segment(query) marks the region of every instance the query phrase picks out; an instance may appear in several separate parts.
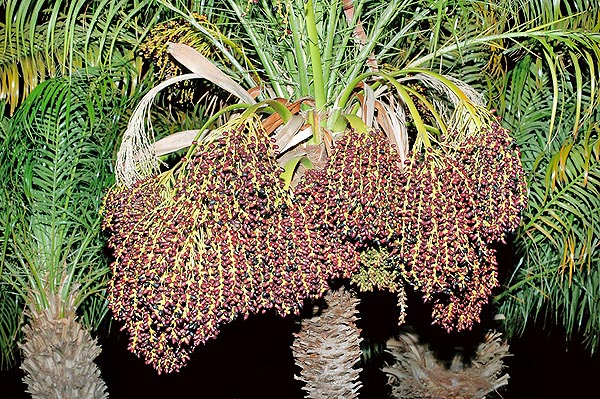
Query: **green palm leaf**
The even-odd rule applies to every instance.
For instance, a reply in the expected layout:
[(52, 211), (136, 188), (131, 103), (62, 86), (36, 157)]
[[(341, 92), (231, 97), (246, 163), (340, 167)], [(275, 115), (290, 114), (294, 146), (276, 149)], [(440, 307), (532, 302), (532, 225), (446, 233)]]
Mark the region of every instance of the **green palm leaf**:
[(522, 152), (522, 158), (529, 184), (529, 204), (521, 227), (514, 239), (519, 263), (506, 283), (506, 291), (497, 297), (501, 312), (506, 316), (506, 329), (509, 334), (521, 333), (532, 320), (539, 318), (563, 325), (569, 334), (580, 331), (593, 351), (600, 341), (600, 320), (596, 302), (599, 294), (598, 245), (600, 241), (598, 167), (598, 90), (600, 47), (598, 8), (595, 2), (584, 0), (572, 2), (546, 2), (519, 0), (490, 3), (471, 1), (419, 2), (419, 25), (427, 35), (414, 31), (403, 38), (396, 62), (416, 66), (427, 66), (461, 78), (477, 89), (484, 91), (491, 107), (497, 108), (504, 125), (510, 128)]
[(20, 333), (19, 331), (22, 317), (23, 305), (19, 298), (10, 293), (6, 285), (0, 285), (0, 369), (6, 368), (13, 364), (16, 360), (16, 346)]
[[(0, 283), (0, 370), (14, 363), (17, 338), (19, 331), (19, 326), (22, 315), (22, 304), (20, 298), (11, 293), (7, 285)], [(7, 209), (6, 198), (4, 195), (0, 195), (0, 208), (2, 211), (2, 219), (0, 222), (0, 248), (2, 248), (0, 262), (0, 275), (2, 275), (6, 251), (10, 239), (9, 234), (10, 229), (5, 228), (9, 225), (9, 214), (3, 210)], [(8, 118), (0, 117), (0, 140), (4, 143), (6, 136), (9, 122)]]

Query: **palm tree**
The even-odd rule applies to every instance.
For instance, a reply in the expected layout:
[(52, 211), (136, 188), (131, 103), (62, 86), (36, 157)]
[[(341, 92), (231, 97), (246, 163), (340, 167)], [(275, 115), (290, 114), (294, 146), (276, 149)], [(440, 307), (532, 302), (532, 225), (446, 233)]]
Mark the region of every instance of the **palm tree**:
[[(76, 4), (9, 0), (1, 3), (6, 18), (1, 25), (3, 50), (0, 57), (2, 111), (2, 171), (9, 179), (2, 184), (0, 233), (2, 248), (0, 266), (0, 336), (2, 368), (18, 363), (22, 352), (24, 359), (21, 364), (29, 390), (34, 396), (53, 392), (62, 397), (102, 397), (106, 388), (93, 361), (100, 349), (90, 335), (108, 316), (105, 295), (107, 260), (103, 252), (105, 242), (100, 233), (99, 207), (104, 190), (114, 180), (112, 160), (122, 118), (128, 111), (128, 105), (154, 76), (145, 71), (132, 50), (139, 41), (140, 27), (155, 19), (151, 2), (128, 4), (116, 2), (80, 2)], [(193, 122), (193, 114), (201, 113), (201, 107), (187, 107), (185, 119), (181, 112), (171, 106), (155, 112), (157, 126), (168, 120), (167, 130)], [(119, 20), (127, 12), (131, 20)]]
[[(0, 327), (2, 367), (12, 365), (24, 356), (21, 364), (29, 392), (36, 397), (106, 397), (105, 386), (93, 361), (100, 351), (90, 332), (98, 327), (108, 313), (104, 293), (107, 268), (99, 226), (99, 206), (103, 191), (112, 182), (112, 156), (121, 113), (125, 108), (125, 94), (134, 95), (142, 71), (136, 70), (132, 52), (135, 22), (119, 21), (119, 36), (113, 36), (110, 28), (121, 9), (117, 2), (81, 2), (74, 4), (59, 2), (5, 0), (0, 5), (5, 17), (0, 26), (2, 39), (0, 96), (6, 121), (1, 154), (3, 174), (9, 178), (2, 184), (2, 259), (0, 264), (2, 307)], [(109, 74), (99, 72), (98, 67), (103, 67)]]
[[(261, 308), (272, 306), (245, 296), (239, 302), (227, 303), (224, 296), (231, 291), (243, 290), (244, 280), (229, 288), (221, 288), (231, 270), (227, 260), (220, 260), (217, 296), (204, 305), (216, 314), (209, 320), (190, 319), (180, 327), (177, 315), (162, 319), (172, 306), (185, 314), (191, 299), (159, 299), (127, 307), (127, 300), (139, 296), (135, 278), (149, 273), (138, 266), (145, 261), (122, 249), (124, 245), (141, 245), (148, 251), (166, 245), (157, 238), (167, 233), (184, 251), (166, 254), (164, 270), (170, 270), (168, 258), (176, 259), (177, 268), (183, 268), (191, 253), (201, 253), (205, 237), (220, 227), (183, 223), (194, 231), (200, 231), (194, 241), (181, 241), (178, 225), (166, 223), (163, 214), (138, 226), (146, 232), (151, 225), (160, 226), (139, 243), (130, 232), (121, 236), (118, 230), (138, 225), (140, 205), (161, 210), (169, 203), (174, 214), (186, 218), (186, 195), (203, 198), (203, 191), (177, 196), (184, 189), (181, 182), (190, 178), (188, 159), (210, 149), (209, 141), (217, 140), (228, 148), (232, 131), (261, 133), (252, 116), (259, 110), (272, 116), (265, 124), (268, 133), (280, 126), (284, 127), (273, 137), (276, 142), (274, 160), (287, 171), (283, 176), (286, 186), (301, 182), (294, 195), (302, 201), (305, 189), (319, 191), (318, 174), (305, 173), (313, 179), (312, 186), (295, 177), (295, 172), (328, 159), (326, 178), (338, 176), (346, 154), (336, 155), (333, 143), (351, 148), (365, 136), (338, 135), (349, 127), (363, 134), (372, 126), (380, 127), (397, 146), (398, 155), (405, 161), (409, 149), (418, 154), (421, 148), (430, 148), (436, 131), (445, 132), (446, 125), (465, 127), (460, 118), (452, 120), (432, 98), (450, 97), (444, 105), (459, 111), (455, 97), (471, 105), (484, 100), (462, 83), (451, 80), (424, 67), (451, 73), (486, 93), (488, 100), (503, 111), (509, 109), (502, 82), (512, 75), (501, 68), (514, 67), (512, 57), (520, 57), (527, 51), (540, 54), (549, 66), (554, 95), (558, 93), (559, 76), (569, 76), (570, 71), (555, 60), (556, 48), (566, 46), (573, 63), (572, 69), (578, 93), (584, 87), (582, 67), (593, 72), (597, 39), (592, 32), (580, 32), (570, 26), (580, 16), (571, 16), (562, 21), (556, 21), (560, 14), (530, 4), (505, 3), (497, 7), (477, 2), (415, 2), (392, 2), (385, 6), (370, 8), (370, 2), (299, 3), (278, 1), (275, 8), (229, 1), (227, 18), (238, 21), (243, 30), (238, 32), (248, 44), (244, 49), (255, 61), (251, 64), (236, 64), (235, 53), (224, 47), (223, 58), (231, 62), (228, 70), (244, 85), (265, 87), (258, 94), (259, 105), (252, 105), (244, 90), (218, 71), (203, 73), (209, 64), (183, 47), (172, 46), (172, 54), (199, 77), (207, 78), (233, 93), (249, 104), (230, 107), (216, 115), (225, 115), (234, 109), (243, 110), (242, 116), (221, 129), (213, 124), (214, 118), (178, 144), (177, 149), (192, 145), (182, 163), (166, 174), (160, 174), (151, 154), (152, 146), (138, 117), (147, 110), (151, 100), (146, 101), (126, 134), (128, 142), (121, 149), (121, 161), (130, 167), (119, 176), (126, 189), (118, 188), (109, 200), (107, 227), (117, 233), (112, 246), (119, 251), (117, 265), (127, 265), (128, 272), (118, 276), (112, 288), (117, 316), (125, 321), (133, 337), (131, 348), (166, 372), (180, 367), (171, 353), (187, 358), (168, 344), (167, 338), (186, 347), (193, 341), (195, 345), (216, 335), (218, 325)], [(469, 272), (457, 281), (446, 280), (435, 273), (433, 281), (427, 282), (427, 274), (418, 275), (414, 266), (406, 267), (406, 256), (392, 256), (388, 264), (405, 279), (422, 290), (429, 299), (441, 292), (453, 294), (450, 286), (462, 287), (472, 276)], [(449, 329), (454, 322), (467, 328), (476, 318), (483, 298), (476, 296), (471, 304), (452, 315), (446, 314), (443, 304), (436, 308), (434, 316)], [(554, 96), (547, 117), (549, 132), (559, 128), (558, 98)], [(186, 11), (164, 2), (214, 43), (214, 34), (203, 29)], [(333, 198), (343, 203), (344, 199), (330, 193), (352, 191), (352, 185), (343, 181), (336, 189), (322, 193), (321, 205)], [(586, 119), (580, 96), (575, 96), (574, 127)], [(359, 244), (372, 239), (348, 228), (341, 237)], [(222, 176), (207, 186), (234, 185), (234, 181)], [(488, 236), (476, 238), (487, 242), (503, 238), (503, 234), (490, 231)], [(265, 191), (262, 195), (286, 201), (286, 193)], [(342, 224), (335, 217), (325, 221), (327, 231)], [(509, 15), (515, 4), (524, 9), (518, 20)], [(237, 243), (237, 233), (231, 232), (224, 247)], [(486, 118), (471, 109), (470, 116), (480, 124)], [(135, 319), (136, 313), (145, 308), (147, 313), (145, 320)], [(390, 236), (376, 236), (378, 243), (389, 244)], [(177, 276), (167, 292), (184, 283)], [(379, 67), (384, 60), (404, 68)], [(308, 297), (318, 296), (324, 287), (320, 284)], [(268, 98), (282, 98), (287, 110)], [(431, 30), (432, 36), (421, 37), (419, 29)], [(298, 141), (306, 141), (314, 147), (294, 146)], [(140, 342), (156, 342), (158, 351), (152, 345), (141, 347)], [(210, 326), (208, 330), (195, 330), (198, 323)], [(235, 226), (245, 222), (234, 218), (227, 222)], [(346, 270), (358, 270), (349, 258)], [(519, 209), (519, 195), (509, 200)], [(134, 211), (130, 219), (114, 216)], [(391, 49), (402, 48), (399, 56), (393, 57)], [(259, 273), (258, 283), (272, 278)], [(166, 274), (150, 277), (158, 280), (169, 279)], [(284, 314), (290, 311), (290, 304), (286, 303), (281, 310)], [(411, 245), (405, 235), (399, 246)], [(493, 285), (494, 273), (483, 279)], [(273, 185), (272, 176), (259, 184)], [(478, 246), (486, 260), (492, 255)], [(245, 207), (233, 199), (234, 209)], [(297, 137), (291, 146), (286, 145), (290, 137)], [(515, 219), (505, 225), (516, 229)], [(481, 291), (489, 296), (492, 285)], [(259, 159), (252, 159), (251, 165), (259, 166)], [(468, 309), (474, 313), (470, 317), (462, 313)], [(242, 164), (234, 164), (232, 169), (243, 168)], [(160, 358), (169, 352), (167, 362)], [(380, 173), (394, 175), (389, 169)], [(319, 219), (308, 213), (309, 220)], [(474, 14), (481, 19), (474, 24)], [(428, 54), (418, 53), (428, 47)], [(457, 307), (466, 305), (452, 302)]]
[[(600, 234), (597, 221), (598, 193), (598, 174), (597, 91), (599, 44), (598, 5), (592, 1), (559, 2), (519, 0), (490, 3), (472, 1), (421, 2), (412, 21), (421, 29), (410, 31), (394, 63), (430, 67), (457, 76), (483, 94), (489, 107), (495, 108), (520, 147), (528, 184), (528, 205), (519, 228), (509, 240), (513, 243), (515, 264), (506, 272), (507, 277), (494, 300), (508, 338), (520, 334), (535, 320), (564, 327), (568, 336), (578, 331), (592, 352), (598, 347), (599, 320), (596, 301), (598, 282), (598, 255), (596, 243)], [(432, 32), (423, 36), (422, 31)]]
[(35, 88), (10, 120), (0, 155), (2, 172), (6, 178), (2, 187), (3, 246), (2, 257), (2, 303), (12, 307), (3, 313), (2, 348), (5, 357), (10, 358), (17, 342), (22, 339), (21, 347), (24, 357), (22, 364), (29, 392), (35, 397), (106, 397), (105, 386), (93, 361), (100, 351), (89, 331), (96, 328), (106, 315), (105, 280), (108, 269), (103, 251), (104, 241), (99, 232), (99, 209), (104, 189), (112, 182), (111, 166), (112, 153), (118, 125), (114, 110), (124, 108), (111, 76), (88, 70), (88, 74), (47, 80)]
[(501, 57), (506, 71), (495, 68), (497, 75), (486, 78), (490, 102), (503, 117), (503, 122), (512, 132), (521, 150), (529, 188), (528, 206), (523, 215), (523, 221), (513, 238), (516, 263), (495, 300), (499, 307), (497, 311), (505, 317), (504, 328), (509, 337), (522, 333), (533, 319), (564, 327), (568, 335), (579, 332), (592, 352), (598, 347), (600, 326), (596, 304), (593, 299), (598, 293), (598, 255), (596, 242), (600, 236), (597, 220), (598, 196), (598, 136), (596, 126), (598, 120), (596, 80), (598, 75), (597, 64), (600, 55), (598, 15), (600, 11), (594, 2), (575, 2), (522, 2), (517, 4), (523, 12), (516, 14), (502, 7), (487, 15), (490, 26), (499, 22), (509, 31), (518, 29), (534, 32), (543, 28), (546, 38), (512, 45), (502, 42), (497, 44), (506, 47)]

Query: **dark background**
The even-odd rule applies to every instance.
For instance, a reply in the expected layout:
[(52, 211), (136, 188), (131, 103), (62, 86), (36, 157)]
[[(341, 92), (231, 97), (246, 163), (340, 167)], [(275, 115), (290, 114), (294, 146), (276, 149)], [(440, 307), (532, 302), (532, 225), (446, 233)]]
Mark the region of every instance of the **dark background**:
[[(100, 339), (103, 349), (98, 361), (112, 399), (138, 398), (151, 399), (155, 398), (270, 399), (299, 399), (303, 397), (302, 384), (292, 376), (299, 372), (294, 365), (290, 347), (298, 321), (291, 317), (284, 319), (269, 315), (254, 316), (245, 321), (237, 321), (223, 327), (219, 337), (196, 349), (190, 363), (178, 373), (158, 376), (152, 368), (126, 350), (128, 336), (114, 325)], [(536, 398), (589, 397), (589, 393), (597, 390), (597, 379), (600, 374), (600, 356), (592, 356), (576, 343), (567, 344), (563, 332), (557, 329), (549, 332), (535, 325), (521, 337), (510, 342), (512, 356), (504, 359), (510, 378), (508, 387), (499, 392), (503, 398)], [(376, 350), (395, 330), (394, 320), (397, 314), (394, 297), (384, 293), (362, 294), (360, 327), (375, 353), (371, 361), (365, 364), (362, 376), (361, 398), (370, 399), (385, 398), (385, 378), (379, 369), (386, 357)], [(408, 323), (416, 332), (442, 354), (451, 355), (455, 347), (474, 348), (482, 334), (494, 322), (485, 320), (471, 332), (449, 334), (430, 324), (428, 309), (413, 298), (409, 300)], [(0, 399), (26, 398), (19, 368), (0, 373)]]

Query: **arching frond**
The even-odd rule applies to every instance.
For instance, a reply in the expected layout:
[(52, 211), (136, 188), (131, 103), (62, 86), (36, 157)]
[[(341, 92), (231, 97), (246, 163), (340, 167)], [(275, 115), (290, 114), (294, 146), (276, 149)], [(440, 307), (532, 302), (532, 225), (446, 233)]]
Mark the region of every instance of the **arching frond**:
[(9, 287), (4, 284), (0, 284), (0, 370), (7, 368), (17, 360), (16, 351), (18, 339), (20, 335), (20, 327), (23, 309), (23, 305), (17, 296), (10, 294)]
[[(424, 28), (432, 32), (428, 37), (423, 37), (422, 43), (431, 49), (428, 53), (416, 48), (411, 56), (403, 54), (402, 59), (408, 60), (408, 66), (416, 66), (438, 68), (446, 73), (462, 75), (466, 73), (465, 80), (479, 89), (487, 91), (491, 102), (496, 106), (500, 89), (497, 84), (518, 61), (527, 55), (532, 56), (548, 67), (553, 89), (551, 97), (553, 101), (550, 128), (551, 132), (561, 118), (559, 106), (561, 82), (569, 81), (574, 84), (579, 114), (575, 114), (574, 125), (570, 127), (575, 129), (585, 108), (580, 97), (584, 73), (589, 77), (591, 104), (598, 99), (597, 86), (600, 75), (597, 66), (600, 59), (600, 27), (597, 16), (598, 12), (589, 1), (580, 1), (575, 7), (569, 2), (540, 2), (530, 1), (509, 1), (493, 3), (475, 1), (459, 2), (460, 7), (451, 1), (439, 2), (424, 2), (423, 8), (428, 16), (421, 21)], [(444, 17), (435, 12), (441, 7), (444, 11)], [(538, 3), (545, 5), (538, 7)]]
[(600, 240), (598, 166), (598, 89), (600, 53), (600, 30), (599, 9), (594, 1), (556, 1), (516, 0), (497, 2), (465, 1), (419, 1), (419, 25), (423, 31), (413, 31), (400, 42), (402, 50), (395, 61), (416, 66), (427, 66), (461, 78), (485, 93), (489, 106), (497, 109), (504, 125), (510, 128), (519, 146), (529, 185), (529, 206), (514, 241), (520, 263), (506, 283), (507, 291), (497, 297), (507, 321), (506, 326), (509, 334), (521, 332), (535, 316), (563, 325), (570, 334), (576, 331), (583, 333), (591, 350), (596, 349), (600, 340), (600, 321), (594, 300), (598, 295), (598, 244)]
[(11, 115), (17, 107), (38, 84), (47, 78), (67, 75), (78, 69), (97, 66), (110, 66), (123, 65), (123, 59), (131, 63), (134, 59), (134, 52), (149, 26), (157, 18), (155, 1), (127, 2), (108, 0), (67, 2), (58, 1), (51, 4), (44, 0), (3, 0), (2, 4), (5, 11), (5, 18), (0, 24), (0, 99), (5, 101), (11, 106), (8, 110)]

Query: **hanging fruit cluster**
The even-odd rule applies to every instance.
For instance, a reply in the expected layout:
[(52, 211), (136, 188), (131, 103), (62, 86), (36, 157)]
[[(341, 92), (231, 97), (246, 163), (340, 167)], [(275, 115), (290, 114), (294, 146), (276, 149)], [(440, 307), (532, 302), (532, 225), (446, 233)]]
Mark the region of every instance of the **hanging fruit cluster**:
[(513, 231), (518, 227), (520, 220), (520, 214), (525, 205), (527, 189), (524, 173), (520, 159), (520, 152), (515, 142), (508, 133), (497, 121), (493, 121), (481, 134), (468, 138), (462, 143), (458, 157), (459, 161), (471, 176), (472, 181), (474, 210), (473, 223), (473, 228), (487, 244), (496, 241), (503, 241), (508, 231)]
[[(160, 23), (154, 26), (140, 46), (140, 54), (144, 59), (151, 60), (155, 68), (154, 73), (159, 79), (177, 76), (182, 74), (182, 69), (173, 59), (168, 52), (168, 42), (188, 44), (204, 53), (210, 52), (210, 47), (204, 39), (198, 34), (196, 29), (186, 19), (180, 18)], [(197, 24), (208, 30), (218, 33), (217, 27), (210, 23), (205, 16), (193, 12), (192, 16)]]
[(314, 169), (307, 171), (295, 190), (295, 198), (306, 214), (310, 215), (309, 224), (315, 229), (321, 230), (330, 240), (338, 242), (360, 253), (360, 266), (350, 281), (363, 291), (368, 291), (377, 288), (397, 293), (400, 310), (399, 323), (404, 321), (406, 297), (399, 273), (390, 266), (398, 262), (398, 257), (390, 254), (387, 247), (398, 239), (405, 200), (405, 178), (398, 152), (382, 131), (373, 129), (363, 132), (351, 129), (336, 141), (329, 158), (323, 169)]
[(526, 198), (526, 187), (519, 152), (514, 146), (507, 132), (495, 121), (491, 121), (473, 134), (450, 130), (448, 135), (435, 148), (431, 146), (421, 154), (413, 155), (411, 161), (405, 168), (406, 196), (403, 202), (401, 229), (394, 249), (403, 260), (399, 269), (407, 281), (421, 290), (426, 301), (433, 301), (433, 320), (448, 330), (469, 328), (476, 322), (493, 289), (498, 283), (497, 279), (495, 251), (487, 246), (493, 241), (504, 240), (506, 233), (518, 227), (520, 212), (524, 209)]
[(104, 228), (111, 234), (109, 244), (115, 253), (109, 290), (110, 308), (131, 335), (129, 348), (161, 372), (171, 372), (183, 366), (196, 346), (217, 335), (221, 326), (240, 316), (244, 317), (272, 309), (280, 315), (297, 313), (305, 300), (320, 297), (328, 288), (328, 280), (338, 277), (347, 278), (366, 289), (377, 287), (397, 290), (404, 299), (400, 278), (421, 291), (425, 300), (433, 302), (433, 320), (447, 329), (467, 329), (475, 323), (497, 282), (495, 252), (488, 246), (518, 226), (519, 215), (525, 205), (526, 188), (518, 150), (507, 133), (487, 111), (481, 111), (479, 127), (457, 123), (423, 149), (416, 144), (405, 163), (382, 131), (374, 129), (364, 131), (348, 130), (335, 143), (324, 167), (307, 171), (291, 193), (282, 181), (274, 147), (256, 115), (235, 118), (206, 139), (195, 143), (189, 153), (171, 171), (144, 179), (129, 187), (115, 187), (105, 199)]
[(371, 245), (384, 245), (393, 240), (398, 231), (401, 207), (404, 201), (403, 172), (397, 151), (392, 146), (384, 133), (378, 130), (370, 130), (366, 132), (359, 132), (352, 129), (347, 132), (336, 142), (329, 159), (323, 169), (313, 169), (308, 171), (296, 189), (296, 196), (300, 198), (303, 207), (313, 210), (313, 219), (323, 228), (340, 237), (341, 240), (355, 243), (360, 247)]
[(479, 130), (455, 122), (456, 127), (422, 150), (416, 147), (408, 160), (402, 163), (396, 149), (391, 146), (385, 134), (378, 130), (361, 131), (349, 130), (335, 144), (326, 165), (321, 169), (308, 170), (295, 190), (296, 201), (309, 216), (308, 223), (323, 231), (333, 240), (354, 244), (361, 255), (361, 267), (351, 280), (366, 290), (379, 286), (397, 287), (397, 281), (381, 281), (387, 278), (395, 280), (399, 273), (408, 283), (422, 291), (425, 301), (433, 301), (433, 320), (448, 330), (469, 328), (476, 322), (497, 281), (495, 251), (488, 246), (491, 242), (505, 239), (505, 234), (518, 226), (520, 213), (525, 206), (526, 188), (519, 153), (508, 134), (486, 110), (478, 110), (481, 123)]
[(256, 116), (231, 121), (221, 129), (217, 138), (196, 143), (194, 149), (171, 171), (139, 182), (130, 188), (113, 189), (105, 199), (104, 226), (111, 235), (109, 242), (115, 257), (109, 289), (109, 302), (116, 319), (121, 320), (131, 337), (129, 348), (161, 372), (174, 372), (186, 363), (194, 347), (217, 335), (220, 326), (236, 318), (273, 309), (281, 315), (297, 313), (305, 299), (321, 297), (326, 290), (328, 278), (349, 277), (358, 268), (358, 256), (350, 244), (328, 238), (317, 228), (313, 228), (302, 208), (294, 207), (279, 175), (280, 169), (275, 160), (273, 147)]
[(360, 252), (360, 258), (361, 264), (359, 270), (351, 278), (350, 283), (357, 287), (360, 292), (367, 292), (377, 290), (383, 290), (395, 294), (397, 298), (397, 306), (399, 311), (398, 318), (398, 326), (403, 325), (406, 317), (406, 306), (407, 298), (403, 279), (397, 263), (402, 261), (398, 255), (392, 255), (388, 247), (372, 247)]

